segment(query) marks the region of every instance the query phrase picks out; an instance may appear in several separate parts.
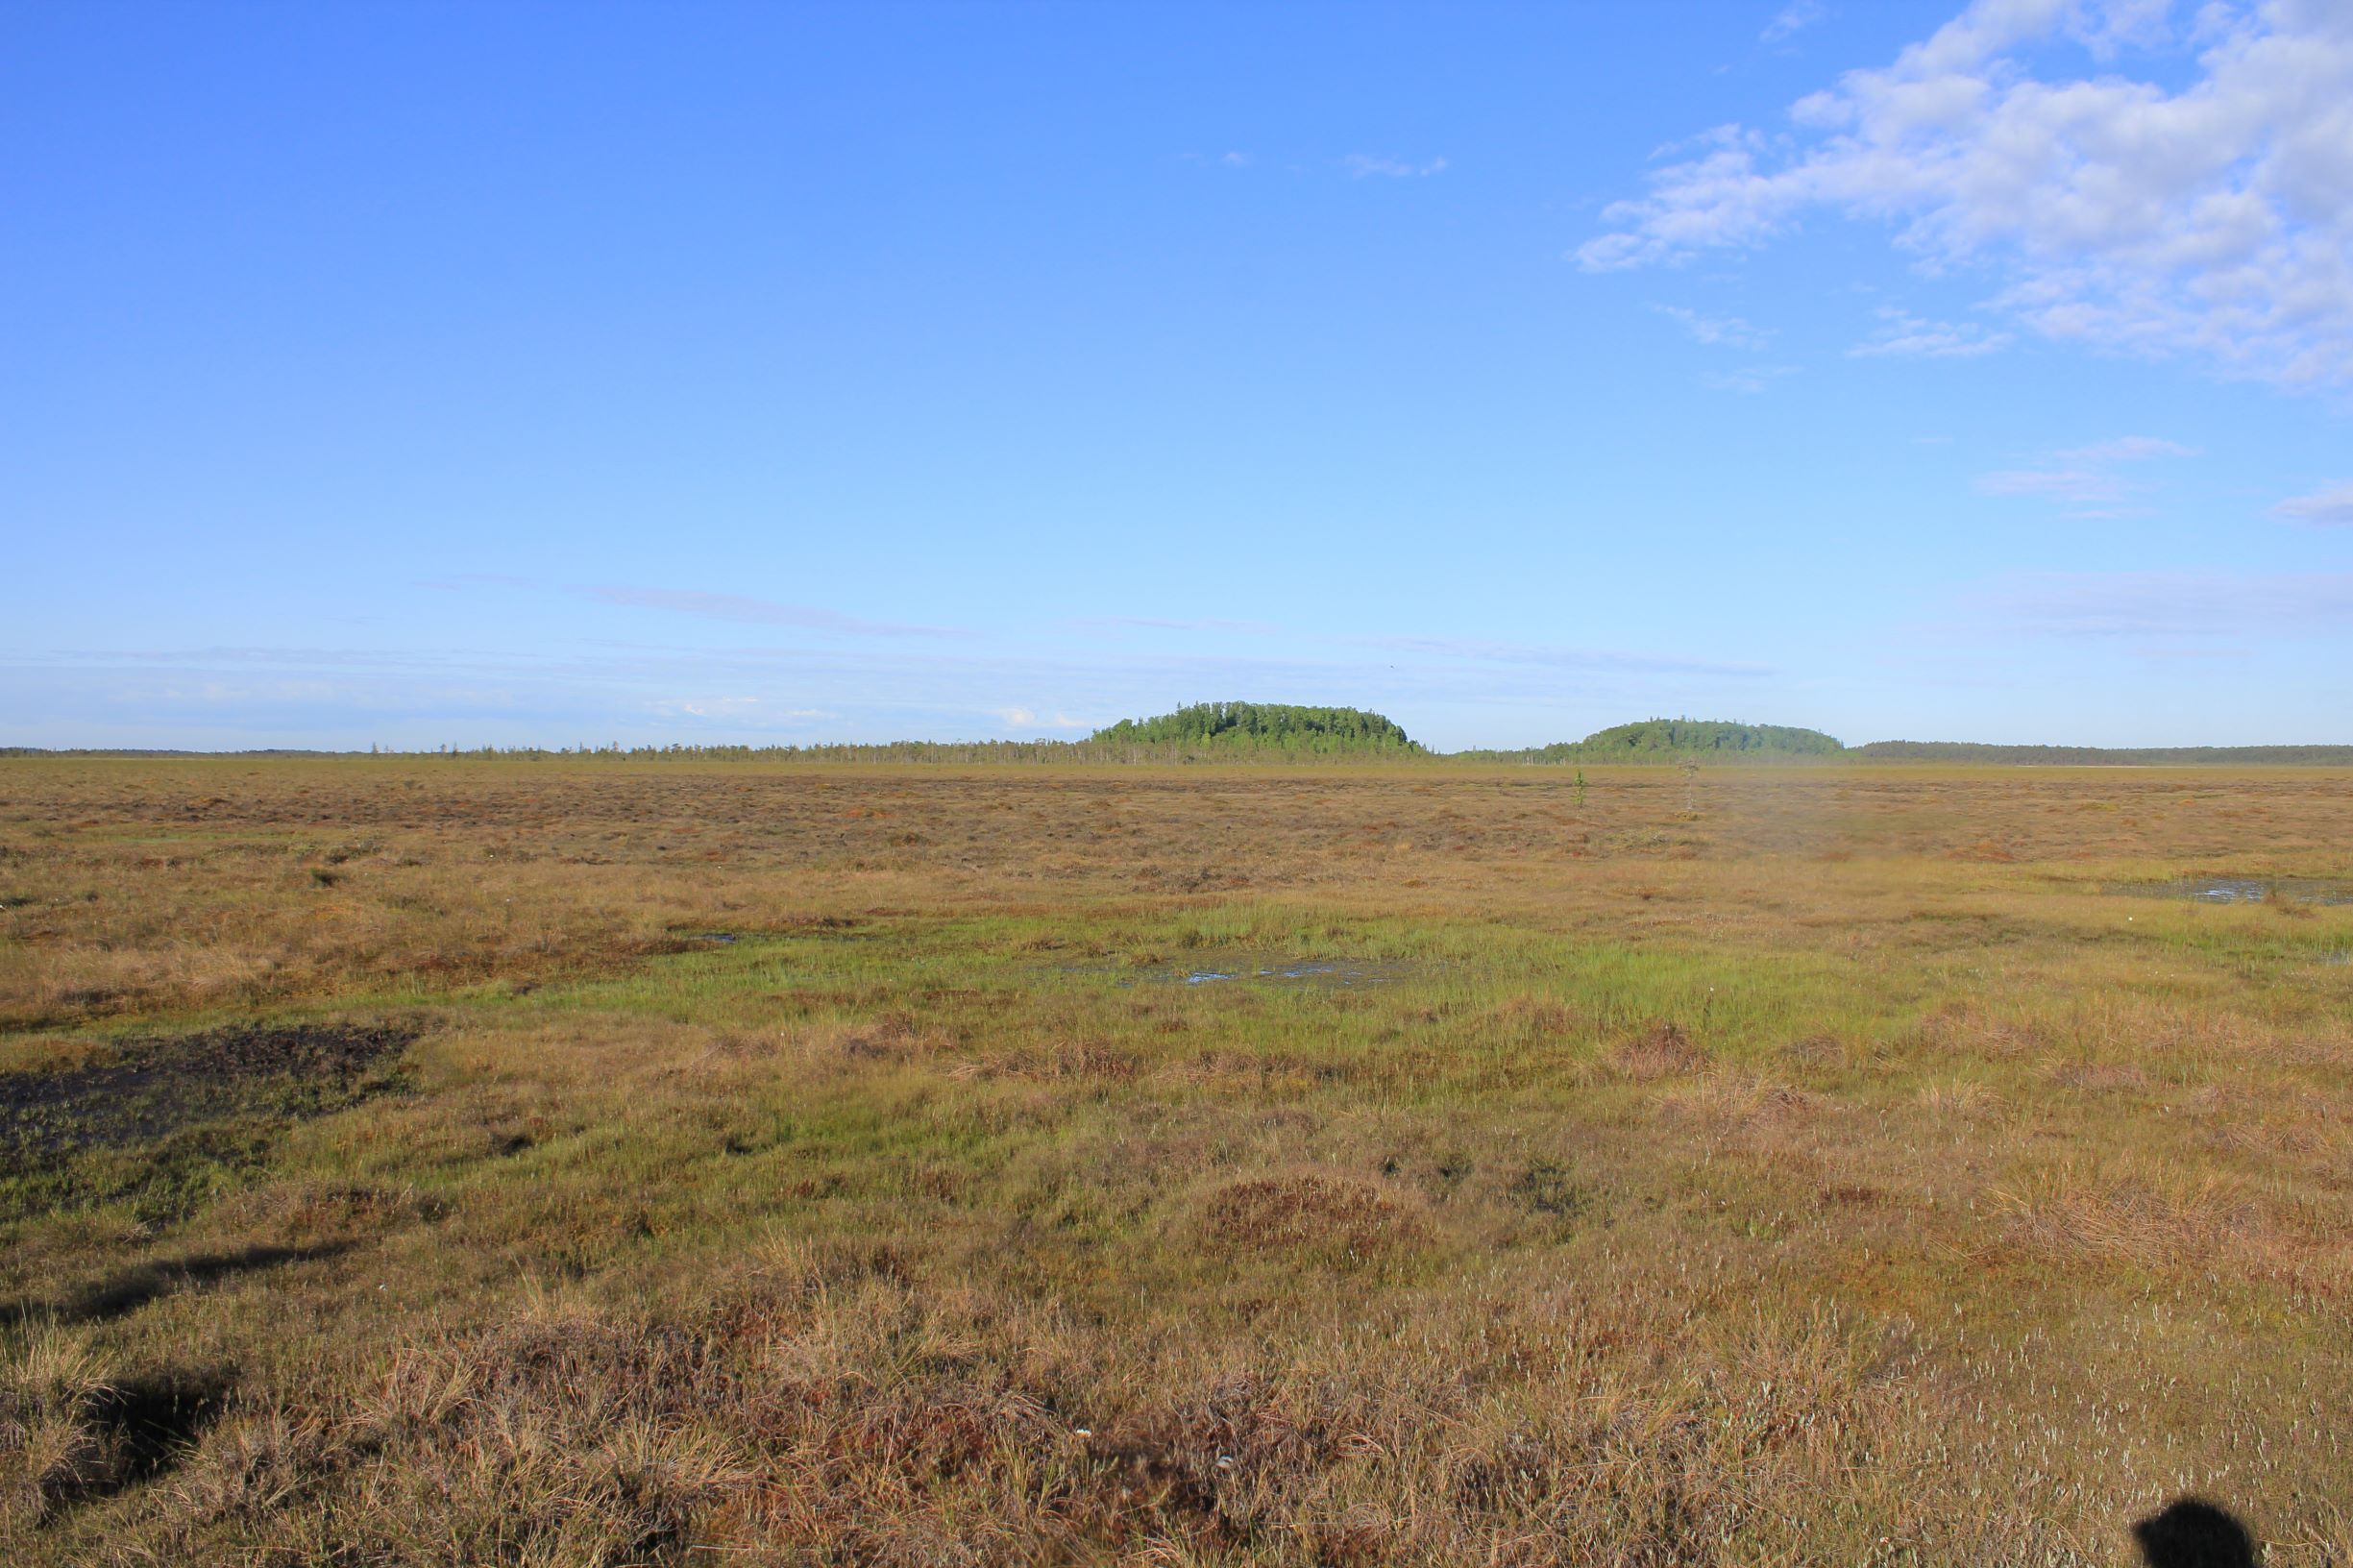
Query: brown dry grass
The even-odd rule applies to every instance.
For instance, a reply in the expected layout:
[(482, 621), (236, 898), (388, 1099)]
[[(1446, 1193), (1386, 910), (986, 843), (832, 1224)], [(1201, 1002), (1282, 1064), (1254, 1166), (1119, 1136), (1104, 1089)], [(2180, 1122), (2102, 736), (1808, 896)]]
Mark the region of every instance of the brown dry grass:
[[(1548, 770), (1069, 770), (381, 762), (0, 762), (0, 1086), (20, 1167), (0, 1180), (0, 1556), (38, 1562), (2120, 1562), (2129, 1520), (2193, 1489), (2240, 1508), (2281, 1565), (2353, 1561), (2353, 911), (2313, 892), (2353, 874), (2353, 789), (2324, 772), (1800, 769), (1678, 774), (1590, 770), (1584, 797)], [(130, 1070), (120, 1045), (244, 1021), (416, 1032), (364, 1103), (257, 1075), (190, 1122), (56, 1120), (38, 1087)], [(2225, 908), (2114, 891), (2204, 872), (2300, 878), (2294, 897)]]

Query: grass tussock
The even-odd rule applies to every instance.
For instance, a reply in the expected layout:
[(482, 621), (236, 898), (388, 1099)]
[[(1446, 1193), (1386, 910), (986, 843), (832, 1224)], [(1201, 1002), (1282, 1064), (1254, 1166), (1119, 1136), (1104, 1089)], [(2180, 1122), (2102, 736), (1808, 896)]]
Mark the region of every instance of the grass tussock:
[(1324, 1326), (1281, 1357), (1238, 1340), (1205, 1343), (1165, 1323), (1130, 1344), (1064, 1314), (969, 1291), (941, 1291), (807, 1253), (723, 1286), (692, 1314), (650, 1321), (545, 1300), (478, 1331), (403, 1350), (376, 1387), (334, 1423), (266, 1406), (220, 1422), (155, 1495), (138, 1550), (292, 1560), (330, 1542), (363, 1561), (691, 1562), (689, 1545), (792, 1560), (913, 1563), (1260, 1558), (1281, 1562), (1674, 1562), (1707, 1558), (1732, 1539), (1796, 1541), (1764, 1500), (1826, 1488), (1835, 1507), (1812, 1511), (1818, 1528), (1862, 1517), (1872, 1488), (1856, 1484), (1893, 1442), (1913, 1394), (1900, 1360), (1825, 1314), (1784, 1327), (1750, 1320), (1662, 1378), (1612, 1351), (1608, 1325), (1491, 1299), (1474, 1325), (1409, 1335), (1390, 1312)]
[(1668, 1079), (1694, 1076), (1707, 1069), (1711, 1059), (1679, 1026), (1671, 1021), (1658, 1021), (1614, 1045), (1604, 1058), (1606, 1070), (1612, 1075), (1633, 1083), (1649, 1084)]
[(0, 1516), (20, 1527), (40, 1525), (67, 1501), (94, 1488), (113, 1471), (113, 1458), (102, 1421), (105, 1405), (114, 1396), (88, 1346), (50, 1326), (33, 1334), (0, 1374)]
[(1201, 1236), (1211, 1246), (1246, 1253), (1308, 1250), (1336, 1262), (1361, 1262), (1412, 1247), (1426, 1237), (1426, 1228), (1411, 1204), (1400, 1194), (1375, 1183), (1343, 1175), (1311, 1170), (1256, 1176), (1227, 1183), (1210, 1194), (1203, 1206)]

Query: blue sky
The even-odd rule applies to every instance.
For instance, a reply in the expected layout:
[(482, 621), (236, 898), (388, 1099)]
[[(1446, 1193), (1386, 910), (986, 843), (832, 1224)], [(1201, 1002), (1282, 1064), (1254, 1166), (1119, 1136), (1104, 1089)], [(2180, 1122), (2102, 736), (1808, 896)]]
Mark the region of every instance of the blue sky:
[(1223, 696), (1371, 706), (1439, 747), (1538, 744), (1660, 713), (1814, 724), (1844, 737), (2166, 744), (2353, 740), (2353, 13), (2338, 0), (2169, 6), (2151, 0), (1477, 5), (885, 4), (830, 6), (0, 5), (0, 744), (198, 747), (633, 743), (1055, 736)]

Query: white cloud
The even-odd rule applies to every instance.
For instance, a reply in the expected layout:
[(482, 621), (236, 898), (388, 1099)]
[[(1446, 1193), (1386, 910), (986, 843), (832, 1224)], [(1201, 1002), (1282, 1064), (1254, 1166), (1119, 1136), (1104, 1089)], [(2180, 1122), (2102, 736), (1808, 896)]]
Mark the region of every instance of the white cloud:
[(1936, 321), (1916, 317), (1897, 307), (1879, 307), (1882, 325), (1870, 338), (1847, 351), (1852, 356), (1973, 357), (1999, 351), (2013, 340), (2009, 332), (1992, 331), (1977, 324)]
[(2328, 526), (2353, 525), (2353, 483), (2345, 483), (2310, 494), (2283, 500), (2272, 508), (2275, 515), (2300, 522)]
[(1434, 176), (1443, 173), (1448, 165), (1444, 157), (1434, 158), (1419, 163), (1360, 154), (1351, 154), (1340, 161), (1351, 175), (1357, 178), (1375, 176), (1390, 178), (1416, 178)]
[[(2171, 33), (2165, 0), (1974, 0), (1955, 19), (1881, 68), (1853, 71), (1791, 107), (1794, 134), (1774, 140), (1739, 125), (1710, 132), (1698, 151), (1654, 171), (1648, 195), (1606, 209), (1611, 229), (1575, 253), (1592, 270), (1673, 262), (1713, 248), (1762, 245), (1822, 209), (1896, 225), (1898, 241), (1930, 270), (1978, 266), (1999, 280), (1989, 305), (2050, 338), (2132, 353), (2193, 355), (2225, 372), (2302, 386), (2353, 382), (2353, 7), (2341, 0), (2277, 0), (2201, 11), (2186, 36)], [(2178, 90), (2110, 68), (2036, 75), (2061, 37), (2088, 52), (2087, 67), (2109, 67), (2128, 49), (2186, 50)]]
[(1693, 339), (1702, 344), (1750, 350), (1762, 349), (1771, 340), (1772, 333), (1738, 317), (1712, 317), (1687, 307), (1654, 304), (1654, 310), (1679, 323)]

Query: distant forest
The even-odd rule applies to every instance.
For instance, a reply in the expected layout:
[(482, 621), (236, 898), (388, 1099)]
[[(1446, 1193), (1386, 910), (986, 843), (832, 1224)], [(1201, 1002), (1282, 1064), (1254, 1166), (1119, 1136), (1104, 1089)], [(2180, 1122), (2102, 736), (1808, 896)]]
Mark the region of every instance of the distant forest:
[[(1409, 738), (1404, 729), (1384, 715), (1352, 708), (1228, 701), (1193, 704), (1158, 717), (1115, 723), (1080, 741), (902, 742), (764, 747), (703, 745), (478, 747), (443, 747), (410, 752), (370, 751), (383, 756), (519, 761), (580, 760), (631, 762), (805, 761), (850, 763), (1176, 763), (1223, 760), (1299, 761), (1312, 760), (1429, 761), (1434, 755)], [(37, 748), (0, 747), (0, 756), (203, 756), (202, 752), (111, 749), (44, 751)], [(330, 757), (354, 753), (272, 748), (232, 754), (249, 756)]]
[(1833, 756), (1847, 753), (1839, 740), (1814, 729), (1728, 722), (1654, 719), (1604, 729), (1578, 741), (1514, 750), (1490, 750), (1457, 753), (1466, 759), (1538, 763), (1672, 761), (1702, 758)]
[[(520, 761), (932, 763), (937, 764), (1050, 764), (1340, 761), (1546, 765), (1810, 760), (2067, 766), (2300, 765), (2353, 767), (2353, 745), (2111, 748), (1887, 740), (1850, 747), (1822, 731), (1787, 726), (1660, 718), (1605, 728), (1580, 740), (1526, 748), (1433, 753), (1382, 714), (1352, 708), (1228, 701), (1197, 703), (1158, 717), (1118, 722), (1078, 741), (905, 742), (760, 747), (721, 745), (441, 747), (380, 752), (385, 758)], [(214, 753), (159, 749), (0, 747), (0, 757), (334, 757), (371, 754), (278, 748)]]
[(1193, 704), (1159, 717), (1123, 721), (1094, 732), (1088, 744), (1165, 746), (1221, 750), (1423, 754), (1423, 750), (1398, 724), (1381, 714), (1351, 708), (1224, 701)]

